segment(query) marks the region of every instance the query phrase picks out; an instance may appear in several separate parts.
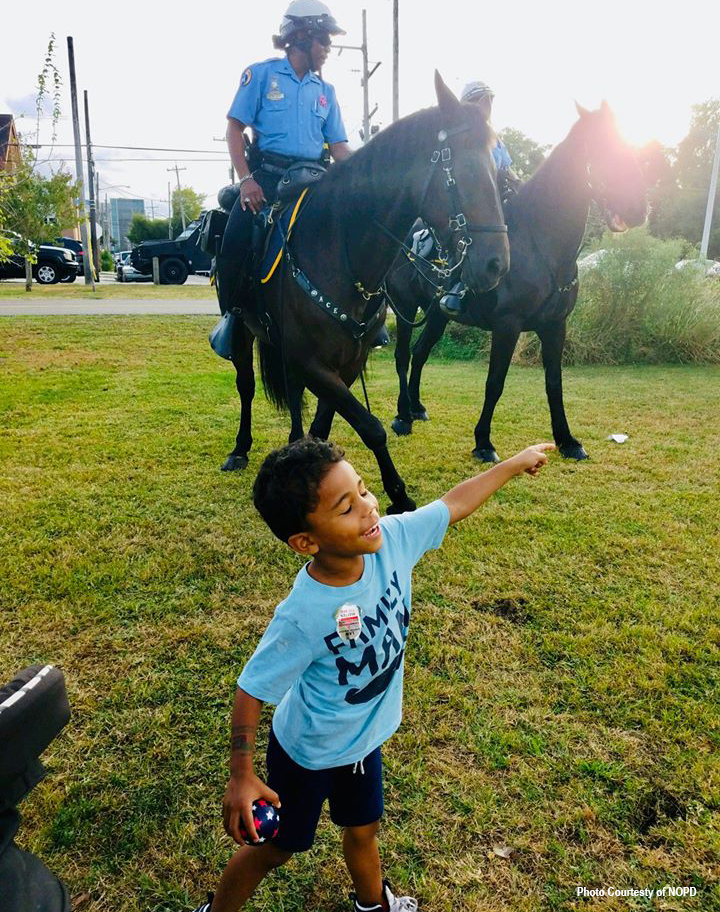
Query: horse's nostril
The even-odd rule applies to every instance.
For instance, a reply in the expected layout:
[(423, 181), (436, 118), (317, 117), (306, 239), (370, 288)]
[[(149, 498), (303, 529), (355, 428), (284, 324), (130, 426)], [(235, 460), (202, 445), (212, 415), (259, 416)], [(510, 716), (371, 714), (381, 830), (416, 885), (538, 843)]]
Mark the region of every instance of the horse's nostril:
[(493, 276), (499, 276), (501, 269), (500, 259), (495, 257), (489, 260), (486, 268), (488, 273)]

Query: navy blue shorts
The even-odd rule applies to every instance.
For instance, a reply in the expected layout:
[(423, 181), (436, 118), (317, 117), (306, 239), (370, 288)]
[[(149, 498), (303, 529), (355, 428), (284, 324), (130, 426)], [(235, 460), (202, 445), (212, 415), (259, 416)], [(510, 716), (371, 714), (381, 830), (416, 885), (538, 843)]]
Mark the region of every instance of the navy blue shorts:
[(267, 751), (267, 785), (278, 793), (281, 802), (279, 834), (272, 842), (279, 848), (293, 853), (311, 849), (324, 801), (329, 800), (330, 815), (333, 822), (342, 827), (364, 826), (381, 819), (384, 809), (381, 748), (377, 748), (360, 763), (320, 770), (310, 770), (299, 765), (284, 751), (271, 728)]

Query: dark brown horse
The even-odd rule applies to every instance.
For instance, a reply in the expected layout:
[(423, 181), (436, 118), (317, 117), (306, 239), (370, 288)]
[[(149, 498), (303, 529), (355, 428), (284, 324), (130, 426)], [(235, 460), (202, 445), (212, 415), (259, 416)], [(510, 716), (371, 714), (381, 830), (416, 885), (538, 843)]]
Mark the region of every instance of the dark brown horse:
[(269, 314), (269, 327), (251, 313), (244, 316), (246, 326), (233, 357), (242, 406), (240, 427), (235, 447), (223, 468), (230, 469), (246, 467), (251, 443), (251, 404), (254, 392), (253, 336), (259, 341), (262, 376), (268, 396), (280, 407), (289, 407), (292, 421), (290, 440), (302, 437), (302, 397), (307, 388), (321, 401), (309, 433), (326, 437), (335, 411), (345, 418), (376, 457), (393, 512), (415, 508), (388, 453), (386, 433), (381, 423), (352, 395), (350, 388), (363, 369), (372, 340), (385, 315), (384, 282), (404, 238), (418, 215), (435, 228), (461, 263), (463, 280), (478, 293), (494, 288), (508, 269), (509, 251), (492, 161), (493, 132), (478, 110), (460, 104), (436, 72), (438, 107), (418, 112), (388, 127), (349, 159), (332, 167), (313, 188), (290, 238), (290, 253), (269, 283), (259, 286), (256, 312)]
[[(553, 435), (560, 452), (567, 458), (584, 459), (587, 455), (581, 443), (571, 434), (563, 405), (561, 360), (565, 341), (566, 321), (575, 304), (578, 291), (576, 260), (584, 234), (591, 199), (601, 206), (607, 225), (613, 232), (643, 223), (647, 209), (645, 180), (633, 150), (621, 139), (606, 101), (597, 112), (589, 112), (578, 106), (579, 120), (506, 208), (512, 260), (508, 274), (495, 290), (484, 294), (466, 294), (466, 314), (458, 321), (492, 331), (492, 342), (483, 409), (475, 430), (474, 456), (488, 463), (499, 460), (490, 438), (492, 416), (501, 392), (520, 332), (534, 330), (540, 338)], [(386, 284), (399, 315), (395, 356), (400, 385), (398, 413), (391, 427), (399, 434), (411, 433), (413, 420), (427, 420), (427, 413), (420, 399), (421, 371), (432, 349), (442, 335), (449, 320), (434, 303), (434, 288), (418, 278), (411, 265), (399, 259)], [(425, 327), (414, 348), (409, 386), (407, 380), (412, 328), (419, 305), (429, 314)]]

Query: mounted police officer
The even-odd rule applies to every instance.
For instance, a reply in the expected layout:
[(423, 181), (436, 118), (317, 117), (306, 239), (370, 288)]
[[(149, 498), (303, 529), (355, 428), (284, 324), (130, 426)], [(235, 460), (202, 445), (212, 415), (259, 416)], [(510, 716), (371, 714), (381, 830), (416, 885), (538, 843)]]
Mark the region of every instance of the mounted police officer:
[[(498, 138), (492, 152), (497, 170), (497, 180), (499, 193), (504, 205), (516, 192), (522, 182), (512, 168), (512, 159), (507, 148), (500, 138)], [(468, 82), (462, 92), (460, 100), (464, 103), (477, 105), (482, 110), (484, 118), (489, 122), (491, 116), (494, 93), (487, 84), (479, 80)], [(465, 287), (462, 281), (455, 284), (440, 300), (440, 308), (447, 316), (452, 317), (464, 313), (463, 299), (465, 291)]]
[[(494, 93), (490, 87), (482, 81), (477, 80), (467, 83), (462, 92), (460, 100), (464, 103), (475, 104), (480, 108), (485, 118), (489, 123), (491, 116)], [(520, 181), (512, 169), (512, 160), (507, 148), (501, 139), (497, 138), (496, 144), (492, 151), (496, 167), (498, 171), (498, 181), (501, 192), (505, 175), (513, 181)]]
[[(226, 137), (232, 161), (239, 178), (239, 193), (225, 230), (217, 270), (221, 308), (224, 312), (232, 307), (244, 280), (250, 252), (254, 215), (275, 199), (278, 183), (287, 168), (297, 161), (321, 161), (325, 144), (335, 161), (343, 160), (351, 154), (334, 88), (321, 77), (321, 69), (327, 59), (333, 36), (347, 34), (338, 25), (327, 6), (319, 0), (293, 0), (288, 7), (277, 35), (273, 36), (274, 47), (285, 52), (285, 56), (269, 59), (246, 68), (229, 111)], [(244, 130), (250, 127), (255, 137), (252, 150), (248, 150)]]

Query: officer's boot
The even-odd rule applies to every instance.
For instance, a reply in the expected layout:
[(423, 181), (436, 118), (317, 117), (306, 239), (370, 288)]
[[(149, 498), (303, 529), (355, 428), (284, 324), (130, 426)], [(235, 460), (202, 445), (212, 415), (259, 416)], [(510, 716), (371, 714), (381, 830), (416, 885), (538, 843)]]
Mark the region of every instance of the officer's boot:
[(439, 306), (441, 311), (447, 316), (451, 318), (464, 314), (465, 310), (463, 300), (466, 290), (466, 285), (461, 281), (451, 287), (440, 299)]

